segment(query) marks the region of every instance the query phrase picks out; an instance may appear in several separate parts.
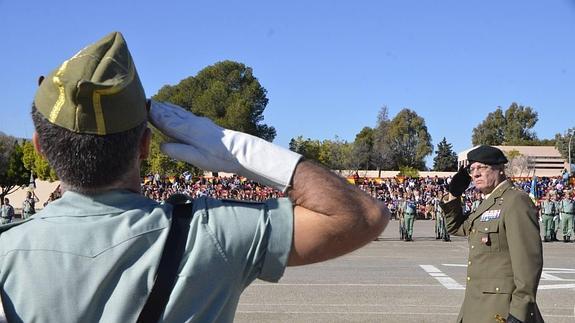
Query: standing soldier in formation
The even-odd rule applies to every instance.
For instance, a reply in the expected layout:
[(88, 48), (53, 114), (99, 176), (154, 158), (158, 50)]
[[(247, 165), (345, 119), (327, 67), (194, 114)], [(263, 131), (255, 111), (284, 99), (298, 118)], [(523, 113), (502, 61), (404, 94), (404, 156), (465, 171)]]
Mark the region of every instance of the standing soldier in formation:
[(4, 198), (4, 204), (1, 206), (0, 211), (0, 224), (6, 224), (11, 222), (14, 216), (14, 208), (10, 205), (9, 200), (8, 198)]
[(570, 242), (571, 237), (573, 234), (573, 223), (575, 211), (575, 202), (572, 197), (573, 197), (573, 191), (568, 191), (560, 202), (560, 208), (559, 206), (562, 229), (563, 239), (564, 242)]
[(440, 206), (440, 198), (439, 200), (438, 198), (434, 200), (434, 209), (435, 225), (436, 239), (442, 239), (446, 242), (451, 241), (450, 238), (449, 233), (447, 230), (445, 222), (445, 215), (441, 207)]
[(413, 236), (413, 230), (414, 222), (417, 212), (417, 206), (414, 198), (412, 193), (408, 193), (407, 197), (404, 203), (404, 219), (405, 223), (406, 235), (405, 241), (413, 241), (412, 234)]
[(552, 233), (551, 240), (554, 241), (559, 241), (557, 238), (557, 231), (559, 230), (560, 226), (560, 207), (561, 201), (557, 200), (557, 193), (556, 193), (551, 196), (551, 201), (555, 204), (553, 217), (552, 230), (551, 235)]
[(405, 205), (405, 201), (403, 197), (403, 194), (400, 194), (398, 198), (397, 207), (397, 214), (399, 222), (399, 229), (400, 237), (401, 241), (406, 239), (405, 220), (404, 215)]
[(32, 191), (28, 191), (27, 194), (26, 198), (23, 202), (22, 207), (22, 219), (26, 219), (36, 213), (35, 208), (35, 203), (40, 201), (36, 195), (32, 189)]
[[(504, 171), (507, 160), (502, 151), (493, 146), (478, 146), (467, 154), (469, 168), (461, 168), (453, 178), (449, 186), (448, 201), (440, 205), (445, 210), (447, 227), (451, 234), (468, 236), (469, 246), (469, 254), (465, 295), (457, 322), (489, 323), (498, 322), (518, 323), (516, 322), (533, 323), (544, 322), (535, 299), (544, 261), (536, 208), (529, 196), (523, 191), (514, 187), (513, 183), (507, 179)], [(469, 215), (463, 214), (461, 196), (472, 180), (475, 186), (485, 197), (477, 209)]]
[(541, 201), (540, 210), (543, 227), (544, 237), (544, 242), (548, 242), (552, 241), (553, 234), (554, 230), (554, 220), (553, 220), (555, 212), (555, 204), (551, 197), (551, 193), (546, 193), (544, 200)]

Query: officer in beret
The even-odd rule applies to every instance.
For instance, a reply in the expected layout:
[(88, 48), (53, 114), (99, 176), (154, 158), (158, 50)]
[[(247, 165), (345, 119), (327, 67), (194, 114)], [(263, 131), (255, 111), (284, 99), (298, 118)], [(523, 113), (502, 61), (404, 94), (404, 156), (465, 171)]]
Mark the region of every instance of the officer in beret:
[[(543, 264), (542, 247), (539, 231), (537, 211), (532, 201), (526, 193), (514, 187), (512, 182), (505, 177), (504, 169), (507, 159), (501, 150), (495, 147), (482, 145), (472, 150), (466, 155), (469, 162), (468, 167), (460, 169), (450, 182), (448, 201), (441, 205), (445, 212), (448, 231), (453, 234), (469, 236), (469, 256), (465, 296), (457, 322), (543, 322), (536, 300), (536, 295)], [(461, 196), (472, 180), (474, 185), (485, 197), (476, 210), (467, 216), (462, 211)]]
[[(302, 265), (327, 260), (354, 250), (377, 238), (388, 222), (389, 213), (386, 207), (330, 171), (311, 162), (302, 160), (300, 155), (250, 135), (222, 128), (175, 105), (150, 101), (149, 119), (158, 129), (173, 139), (161, 148), (170, 157), (188, 162), (206, 170), (232, 172), (286, 192), (289, 198), (272, 199), (259, 203), (250, 203), (219, 200), (202, 197), (192, 201), (187, 196), (178, 196), (161, 205), (140, 194), (140, 164), (149, 154), (151, 133), (147, 126), (148, 115), (146, 97), (130, 53), (122, 34), (114, 32), (77, 53), (42, 81), (33, 102), (32, 115), (36, 131), (33, 142), (38, 152), (44, 155), (55, 170), (62, 183), (63, 196), (17, 226), (0, 228), (0, 283), (4, 310), (9, 322), (43, 322), (232, 322), (241, 292), (256, 278), (274, 282), (280, 279), (287, 265)], [(164, 248), (176, 240), (174, 249)], [(178, 257), (163, 257), (177, 251)]]

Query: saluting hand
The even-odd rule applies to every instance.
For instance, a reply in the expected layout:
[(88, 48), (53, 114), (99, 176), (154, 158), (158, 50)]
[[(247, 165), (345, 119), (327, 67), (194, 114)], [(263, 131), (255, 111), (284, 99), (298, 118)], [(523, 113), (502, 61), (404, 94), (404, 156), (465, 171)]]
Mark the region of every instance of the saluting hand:
[(453, 177), (449, 185), (449, 191), (452, 195), (456, 197), (460, 197), (467, 188), (468, 188), (471, 181), (471, 177), (468, 172), (467, 167), (461, 167), (457, 173)]

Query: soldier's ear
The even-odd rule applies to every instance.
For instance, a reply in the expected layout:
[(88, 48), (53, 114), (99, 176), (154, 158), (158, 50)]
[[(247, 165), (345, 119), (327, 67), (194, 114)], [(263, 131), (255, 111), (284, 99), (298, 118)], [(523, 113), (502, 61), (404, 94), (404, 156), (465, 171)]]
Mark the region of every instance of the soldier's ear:
[(139, 158), (140, 160), (144, 160), (148, 158), (149, 156), (150, 150), (151, 138), (152, 134), (150, 129), (146, 127), (146, 128), (140, 140), (140, 154)]
[(33, 134), (32, 138), (32, 142), (35, 149), (37, 153), (44, 157), (46, 157), (45, 156), (42, 151), (39, 140), (38, 133), (35, 131)]

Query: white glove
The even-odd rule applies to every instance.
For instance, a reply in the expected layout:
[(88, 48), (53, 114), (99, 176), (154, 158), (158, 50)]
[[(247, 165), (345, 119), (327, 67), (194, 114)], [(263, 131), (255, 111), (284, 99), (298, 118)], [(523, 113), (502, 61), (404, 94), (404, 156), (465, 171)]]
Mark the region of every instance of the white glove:
[(302, 156), (289, 150), (270, 143), (264, 140), (254, 136), (220, 127), (205, 117), (199, 117), (188, 111), (176, 105), (151, 100), (149, 116), (152, 124), (165, 134), (177, 140), (177, 143), (163, 143), (161, 149), (164, 153), (173, 158), (188, 162), (204, 170), (219, 171), (234, 173), (256, 181), (265, 185), (272, 186), (285, 192), (289, 186), (296, 166)]

